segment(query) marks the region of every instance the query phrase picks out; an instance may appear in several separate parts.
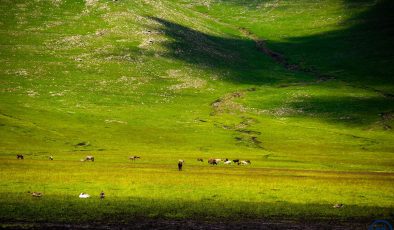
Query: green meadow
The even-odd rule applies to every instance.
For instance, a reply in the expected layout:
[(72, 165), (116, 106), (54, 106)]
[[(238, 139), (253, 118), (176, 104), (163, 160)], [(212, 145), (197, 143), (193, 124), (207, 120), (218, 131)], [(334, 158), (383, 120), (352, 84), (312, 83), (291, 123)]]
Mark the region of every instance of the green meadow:
[[(206, 220), (233, 219), (350, 220), (369, 222), (375, 219), (393, 220), (394, 214), (394, 55), (394, 3), (389, 0), (168, 0), (83, 0), (0, 0), (0, 223), (78, 223), (105, 222), (128, 223), (135, 219)], [(251, 160), (251, 165), (208, 165), (209, 158)], [(78, 199), (80, 192), (91, 194), (90, 199)], [(177, 169), (178, 159), (185, 160), (182, 172)], [(43, 192), (42, 198), (33, 197), (28, 192)], [(94, 156), (95, 162), (81, 161), (88, 155)], [(127, 158), (135, 155), (142, 157), (134, 162)], [(99, 200), (100, 191), (105, 191), (106, 199)], [(16, 154), (24, 154), (24, 160), (16, 160)], [(332, 208), (336, 204), (343, 204), (342, 208)]]

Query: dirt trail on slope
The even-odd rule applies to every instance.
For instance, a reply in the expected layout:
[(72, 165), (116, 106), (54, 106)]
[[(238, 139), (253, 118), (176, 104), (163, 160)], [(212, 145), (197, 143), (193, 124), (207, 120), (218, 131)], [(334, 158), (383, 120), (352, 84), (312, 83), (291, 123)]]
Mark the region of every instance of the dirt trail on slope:
[[(232, 130), (236, 134), (234, 138), (236, 141), (255, 148), (263, 149), (262, 142), (258, 139), (262, 132), (251, 130), (251, 126), (257, 122), (254, 118), (246, 116), (240, 116), (241, 120), (238, 124), (228, 125), (219, 122), (215, 122), (215, 126), (228, 130)], [(247, 89), (238, 91), (227, 94), (211, 103), (212, 109), (211, 116), (219, 115), (224, 113), (231, 114), (235, 114), (239, 112), (243, 113), (247, 111), (247, 108), (233, 100), (244, 97), (245, 93), (250, 92), (256, 91), (256, 88), (249, 88)]]
[(290, 64), (285, 56), (277, 52), (275, 52), (268, 48), (264, 40), (258, 37), (254, 34), (244, 28), (239, 28), (240, 32), (245, 36), (253, 40), (256, 44), (257, 49), (270, 57), (276, 62), (280, 64), (289, 70), (301, 70), (300, 66), (295, 64)]

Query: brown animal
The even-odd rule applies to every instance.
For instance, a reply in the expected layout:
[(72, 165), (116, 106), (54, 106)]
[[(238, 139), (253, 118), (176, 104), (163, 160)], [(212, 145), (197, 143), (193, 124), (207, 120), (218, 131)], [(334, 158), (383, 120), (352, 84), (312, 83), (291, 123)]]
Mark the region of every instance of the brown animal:
[(23, 161), (24, 157), (22, 154), (21, 154), (17, 154), (17, 159), (22, 159)]
[(140, 159), (140, 156), (131, 156), (130, 155), (129, 160), (135, 161), (136, 159)]
[(90, 161), (94, 162), (94, 157), (92, 156), (86, 156), (85, 161)]
[(104, 199), (105, 197), (105, 193), (102, 191), (100, 194), (100, 199)]
[(197, 158), (197, 161), (203, 162), (203, 159), (201, 158)]
[(43, 194), (40, 192), (32, 192), (32, 194), (29, 190), (28, 193), (31, 193), (32, 197), (41, 197)]
[(212, 159), (212, 158), (208, 160), (208, 163), (213, 165), (217, 165), (217, 163), (216, 159)]

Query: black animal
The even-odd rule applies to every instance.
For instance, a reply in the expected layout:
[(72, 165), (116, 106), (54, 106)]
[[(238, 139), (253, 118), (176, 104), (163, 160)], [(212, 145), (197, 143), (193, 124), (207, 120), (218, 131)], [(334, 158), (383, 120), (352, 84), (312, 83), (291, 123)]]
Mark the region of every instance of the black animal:
[(49, 156), (49, 160), (53, 160), (53, 156)]
[(213, 165), (217, 165), (217, 163), (216, 159), (212, 159), (212, 158), (208, 160), (208, 163)]
[(105, 193), (102, 191), (100, 194), (100, 199), (104, 199), (105, 197)]
[(184, 160), (179, 160), (178, 163), (178, 170), (181, 171), (182, 171), (182, 167), (183, 167)]
[(22, 159), (23, 161), (24, 157), (22, 154), (21, 154), (17, 154), (17, 159)]
[(197, 158), (197, 161), (203, 162), (203, 159), (201, 158)]
[(239, 161), (239, 159), (234, 159), (233, 161), (234, 163), (238, 163)]

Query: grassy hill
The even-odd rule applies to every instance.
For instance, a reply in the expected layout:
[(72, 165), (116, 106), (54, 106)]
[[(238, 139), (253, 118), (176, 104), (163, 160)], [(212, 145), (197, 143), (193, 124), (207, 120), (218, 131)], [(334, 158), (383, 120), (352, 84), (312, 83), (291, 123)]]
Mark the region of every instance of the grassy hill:
[[(0, 174), (0, 221), (82, 222), (92, 220), (112, 220), (129, 216), (159, 218), (219, 218), (226, 217), (249, 218), (363, 218), (393, 218), (394, 121), (393, 42), (394, 26), (392, 1), (302, 0), (295, 1), (181, 0), (139, 1), (71, 0), (25, 1), (2, 0), (0, 4)], [(252, 165), (209, 166), (205, 160), (212, 158), (251, 159)], [(78, 200), (77, 195), (81, 192), (97, 195), (102, 189), (108, 194), (104, 203), (97, 199)], [(30, 198), (26, 191), (42, 191), (45, 195), (39, 200)], [(176, 166), (178, 159), (185, 159), (184, 171), (178, 172)], [(79, 162), (87, 155), (95, 155), (96, 162)], [(142, 159), (133, 163), (128, 161), (129, 155), (139, 155)], [(344, 209), (332, 209), (334, 203), (345, 203)], [(16, 154), (24, 154), (25, 160), (15, 160)], [(195, 158), (203, 158), (205, 163), (197, 162)], [(50, 155), (54, 156), (54, 161), (47, 160)]]

